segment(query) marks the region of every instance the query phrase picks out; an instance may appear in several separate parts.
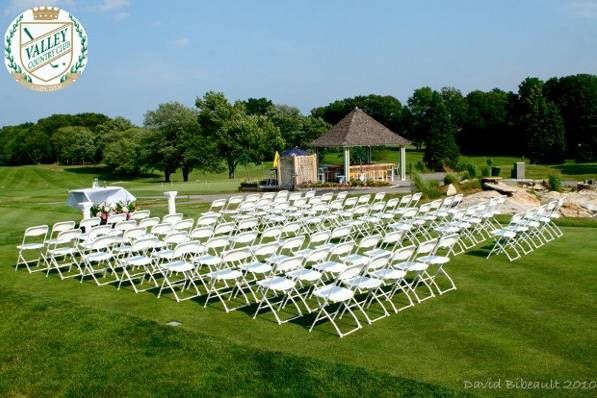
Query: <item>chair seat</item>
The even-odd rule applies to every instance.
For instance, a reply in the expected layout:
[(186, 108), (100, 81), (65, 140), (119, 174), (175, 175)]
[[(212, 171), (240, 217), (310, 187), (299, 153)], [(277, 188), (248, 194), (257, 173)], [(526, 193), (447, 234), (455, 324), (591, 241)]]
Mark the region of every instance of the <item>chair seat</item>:
[(19, 245), (18, 244), (17, 249), (22, 250), (33, 250), (40, 249), (44, 247), (44, 244), (42, 243), (29, 243), (25, 244)]
[(491, 230), (491, 234), (498, 237), (514, 238), (516, 235), (517, 234), (513, 231), (512, 231), (500, 229), (492, 231)]
[(311, 269), (301, 269), (299, 270), (293, 271), (287, 274), (290, 276), (294, 278), (296, 278), (302, 281), (313, 282), (321, 279), (323, 275), (319, 272), (315, 270)]
[(152, 256), (162, 259), (170, 259), (174, 257), (174, 250), (166, 249), (164, 250), (163, 250), (153, 253)]
[(381, 219), (380, 217), (370, 216), (364, 216), (360, 218), (363, 221), (369, 223), (377, 223), (381, 221)]
[(349, 300), (354, 297), (353, 291), (347, 288), (342, 287), (333, 285), (327, 285), (317, 289), (313, 291), (313, 295), (322, 299), (328, 300), (335, 303), (339, 302), (343, 302)]
[(382, 285), (382, 280), (376, 278), (372, 278), (365, 276), (358, 276), (345, 281), (348, 286), (359, 289), (364, 290), (376, 289)]
[(416, 258), (416, 262), (421, 262), (429, 264), (444, 264), (449, 262), (450, 261), (449, 257), (432, 255), (434, 256), (424, 256)]
[(342, 258), (343, 261), (352, 265), (363, 265), (367, 263), (370, 259), (368, 256), (365, 256), (357, 254), (353, 254)]
[(222, 269), (224, 270), (213, 271), (215, 272), (210, 272), (207, 276), (212, 279), (221, 280), (233, 280), (238, 279), (242, 277), (242, 273), (238, 270), (226, 269)]
[(284, 292), (294, 288), (296, 283), (292, 280), (281, 277), (274, 277), (272, 278), (265, 279), (257, 282), (258, 285), (271, 290), (280, 291)]
[(406, 275), (406, 271), (397, 269), (380, 269), (382, 270), (377, 270), (371, 273), (370, 275), (376, 278), (378, 278), (386, 280), (395, 280), (402, 279)]
[(252, 262), (254, 263), (245, 264), (241, 265), (240, 269), (244, 271), (256, 274), (262, 274), (270, 272), (272, 270), (272, 266), (266, 263), (256, 262)]
[(89, 262), (96, 262), (108, 260), (112, 258), (114, 256), (110, 253), (106, 252), (96, 252), (83, 256), (84, 260), (88, 261)]
[(409, 231), (412, 229), (412, 225), (411, 224), (401, 223), (394, 223), (389, 225), (389, 228), (396, 230)]
[(152, 259), (148, 257), (144, 256), (135, 256), (126, 260), (126, 264), (128, 265), (135, 266), (141, 266), (150, 264), (152, 261)]
[(74, 254), (78, 251), (75, 248), (71, 247), (62, 247), (60, 248), (52, 249), (47, 252), (51, 254), (52, 255), (56, 256), (63, 255)]
[(194, 268), (193, 264), (187, 262), (182, 260), (178, 260), (162, 265), (162, 269), (163, 268), (169, 271), (176, 272), (186, 272), (191, 270)]
[(204, 265), (217, 265), (221, 263), (221, 258), (217, 256), (209, 255), (204, 255), (195, 259), (194, 262)]
[(323, 263), (317, 264), (314, 265), (313, 268), (319, 271), (332, 273), (335, 274), (339, 273), (345, 270), (347, 267), (345, 264), (337, 262), (332, 261), (328, 261)]
[(370, 250), (369, 250), (365, 252), (365, 255), (369, 257), (375, 257), (383, 255), (392, 254), (392, 252), (390, 251), (378, 248)]
[(401, 270), (410, 271), (423, 271), (427, 269), (428, 268), (428, 264), (420, 262), (414, 261), (405, 261), (407, 262), (402, 262), (394, 265), (394, 267)]
[(288, 255), (276, 255), (274, 256), (273, 256), (267, 261), (271, 264), (277, 264), (291, 257), (287, 256)]

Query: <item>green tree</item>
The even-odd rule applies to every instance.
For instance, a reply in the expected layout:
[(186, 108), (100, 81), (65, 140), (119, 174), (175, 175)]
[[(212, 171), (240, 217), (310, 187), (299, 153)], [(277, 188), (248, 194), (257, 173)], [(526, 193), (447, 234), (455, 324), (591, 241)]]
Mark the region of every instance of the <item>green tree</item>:
[(431, 129), (429, 115), (433, 101), (434, 91), (429, 87), (423, 87), (415, 90), (412, 96), (408, 99), (407, 106), (405, 113), (406, 135), (415, 145), (419, 150), (425, 141), (427, 141), (428, 135)]
[(560, 78), (553, 78), (546, 81), (543, 89), (544, 95), (558, 106), (565, 125), (567, 153), (579, 161), (597, 161), (597, 75), (579, 74)]
[(103, 152), (105, 164), (118, 174), (129, 175), (137, 175), (145, 167), (142, 161), (142, 155), (144, 139), (150, 134), (147, 130), (133, 127), (123, 131), (112, 133), (110, 142), (106, 145)]
[(87, 128), (80, 126), (69, 126), (59, 128), (52, 134), (51, 139), (53, 149), (59, 163), (64, 164), (76, 164), (89, 162), (93, 162), (97, 151), (94, 134)]
[(50, 140), (46, 134), (37, 127), (32, 127), (24, 139), (22, 148), (26, 154), (30, 163), (37, 164), (49, 161), (52, 157), (52, 148)]
[(282, 147), (284, 143), (279, 130), (266, 116), (247, 114), (245, 106), (241, 101), (231, 104), (222, 93), (208, 92), (203, 97), (197, 99), (196, 104), (199, 109), (199, 122), (202, 134), (206, 140), (214, 144), (215, 153), (226, 162), (229, 178), (234, 178), (236, 167), (242, 159), (250, 159), (255, 162), (260, 162), (270, 153)]
[(271, 111), (274, 106), (272, 101), (266, 98), (251, 98), (247, 99), (244, 103), (247, 114), (254, 115), (265, 115), (271, 112)]
[(455, 140), (455, 130), (447, 107), (439, 93), (433, 91), (426, 115), (428, 122), (429, 130), (426, 135), (424, 155), (423, 159), (429, 169), (440, 170), (445, 166), (454, 167), (458, 160), (459, 154), (459, 149)]
[(440, 94), (448, 110), (453, 125), (457, 133), (462, 130), (466, 119), (468, 107), (467, 103), (460, 90), (452, 87), (443, 87), (440, 92)]
[(213, 145), (200, 134), (197, 111), (176, 102), (160, 104), (157, 110), (146, 112), (144, 124), (147, 128), (153, 130), (153, 134), (148, 135), (145, 139), (146, 149), (142, 152), (140, 159), (148, 167), (153, 166), (164, 173), (165, 181), (169, 182), (171, 174), (180, 166), (183, 176), (183, 181), (188, 181), (190, 173), (195, 168), (207, 168), (214, 167)]
[(526, 152), (531, 162), (536, 163), (563, 163), (565, 156), (565, 137), (564, 124), (556, 105), (545, 98), (542, 91), (543, 84), (536, 79), (527, 79), (521, 84), (519, 92), (521, 105), (523, 112), (521, 115), (521, 124), (527, 146)]
[(303, 148), (307, 147), (310, 142), (324, 133), (331, 127), (322, 118), (311, 116), (304, 116), (297, 108), (286, 105), (275, 105), (267, 115), (274, 125), (278, 127), (287, 147), (291, 148), (298, 147)]

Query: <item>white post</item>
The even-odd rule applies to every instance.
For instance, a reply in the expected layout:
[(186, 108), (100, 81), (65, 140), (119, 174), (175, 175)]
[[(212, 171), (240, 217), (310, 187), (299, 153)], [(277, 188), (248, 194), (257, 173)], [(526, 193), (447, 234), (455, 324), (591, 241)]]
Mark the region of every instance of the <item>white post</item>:
[(405, 146), (401, 146), (400, 149), (400, 180), (405, 182), (406, 178), (406, 155)]
[(350, 149), (345, 147), (344, 152), (344, 170), (345, 182), (348, 183), (350, 182)]
[(176, 208), (175, 199), (177, 195), (177, 191), (168, 191), (164, 192), (164, 194), (168, 199), (168, 211), (170, 215), (175, 214), (176, 212)]
[(83, 215), (83, 219), (86, 219), (91, 218), (91, 207), (92, 207), (94, 203), (89, 201), (87, 202), (81, 202), (80, 205), (82, 208)]

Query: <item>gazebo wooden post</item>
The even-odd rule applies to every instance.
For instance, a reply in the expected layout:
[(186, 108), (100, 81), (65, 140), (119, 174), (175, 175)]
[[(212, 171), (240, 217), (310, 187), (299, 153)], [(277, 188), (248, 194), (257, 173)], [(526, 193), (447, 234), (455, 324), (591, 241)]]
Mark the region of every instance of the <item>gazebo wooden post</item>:
[(344, 150), (344, 170), (345, 182), (349, 184), (350, 178), (350, 148), (345, 147)]
[(406, 155), (405, 146), (403, 145), (401, 146), (400, 147), (400, 180), (405, 182), (406, 178)]

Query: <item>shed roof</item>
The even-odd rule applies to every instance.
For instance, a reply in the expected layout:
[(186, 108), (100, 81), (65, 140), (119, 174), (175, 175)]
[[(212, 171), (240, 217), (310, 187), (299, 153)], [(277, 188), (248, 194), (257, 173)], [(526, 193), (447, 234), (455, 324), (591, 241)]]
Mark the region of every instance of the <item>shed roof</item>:
[(367, 146), (403, 146), (411, 142), (390, 130), (357, 107), (356, 107), (327, 132), (309, 144), (314, 147), (344, 147)]

